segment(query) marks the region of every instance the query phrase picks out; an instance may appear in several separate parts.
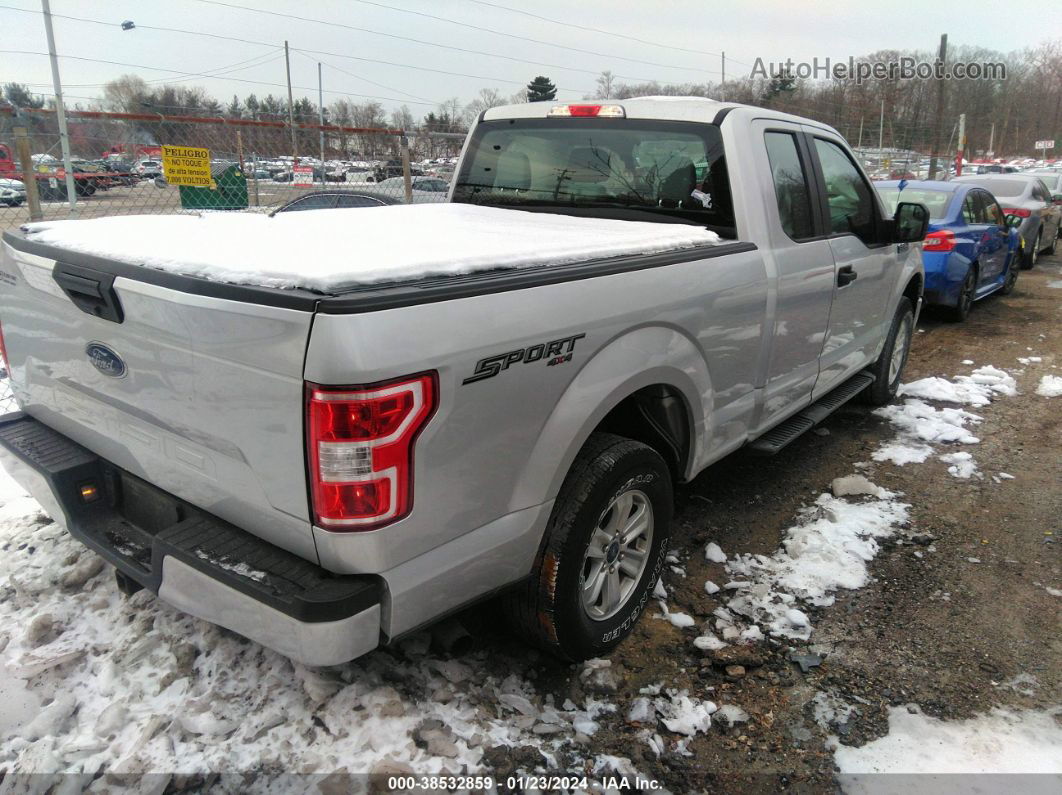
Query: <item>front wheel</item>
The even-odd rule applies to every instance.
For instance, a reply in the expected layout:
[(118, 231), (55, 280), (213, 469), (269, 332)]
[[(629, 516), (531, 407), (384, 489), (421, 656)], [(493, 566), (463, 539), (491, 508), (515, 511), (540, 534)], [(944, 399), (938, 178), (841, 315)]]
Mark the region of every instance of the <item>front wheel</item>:
[(673, 500), (671, 480), (667, 465), (656, 451), (642, 443), (606, 433), (594, 433), (578, 454), (560, 491), (530, 578), (508, 596), (504, 605), (514, 625), (526, 639), (563, 659), (577, 661), (608, 654), (630, 633), (649, 600), (664, 563), (670, 535)]
[(877, 406), (887, 405), (894, 397), (898, 388), (904, 365), (906, 364), (914, 328), (914, 317), (911, 302), (905, 297), (901, 297), (893, 318), (892, 324), (879, 358), (869, 369), (875, 380), (859, 395), (863, 402)]

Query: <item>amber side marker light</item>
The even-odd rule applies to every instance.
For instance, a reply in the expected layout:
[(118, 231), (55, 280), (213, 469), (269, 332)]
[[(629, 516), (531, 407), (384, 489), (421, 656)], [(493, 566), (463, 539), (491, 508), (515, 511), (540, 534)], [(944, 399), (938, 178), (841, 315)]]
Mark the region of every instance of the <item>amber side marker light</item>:
[(99, 491), (97, 486), (92, 483), (87, 483), (79, 486), (79, 491), (82, 502), (87, 503), (91, 503), (99, 499)]

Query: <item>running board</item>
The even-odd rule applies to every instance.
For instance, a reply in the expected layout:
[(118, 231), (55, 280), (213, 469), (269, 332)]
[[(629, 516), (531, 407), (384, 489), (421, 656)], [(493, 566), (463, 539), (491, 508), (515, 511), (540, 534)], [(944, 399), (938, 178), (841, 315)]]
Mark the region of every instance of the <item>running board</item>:
[(874, 381), (874, 376), (866, 371), (862, 371), (811, 405), (765, 433), (750, 444), (749, 448), (754, 454), (766, 456), (775, 454), (804, 433), (820, 423), (845, 404), (860, 393)]

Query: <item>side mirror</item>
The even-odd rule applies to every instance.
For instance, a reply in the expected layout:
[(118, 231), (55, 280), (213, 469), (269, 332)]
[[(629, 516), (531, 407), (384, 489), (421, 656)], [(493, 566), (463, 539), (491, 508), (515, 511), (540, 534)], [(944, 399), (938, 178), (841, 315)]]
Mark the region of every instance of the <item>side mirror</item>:
[(1023, 220), (1020, 216), (1013, 214), (1006, 215), (1004, 220), (1005, 224), (1008, 228), (1016, 229), (1020, 227)]
[(897, 205), (893, 220), (893, 226), (892, 243), (901, 243), (920, 242), (926, 237), (929, 221), (929, 212), (924, 204), (911, 202), (901, 202)]

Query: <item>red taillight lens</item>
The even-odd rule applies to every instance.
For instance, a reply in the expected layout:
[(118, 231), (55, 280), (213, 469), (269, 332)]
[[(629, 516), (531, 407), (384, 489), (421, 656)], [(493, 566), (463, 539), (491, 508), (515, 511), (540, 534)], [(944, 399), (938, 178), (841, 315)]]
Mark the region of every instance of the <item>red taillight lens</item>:
[(307, 427), (308, 461), (315, 523), (324, 528), (339, 531), (362, 531), (375, 529), (407, 516), (412, 506), (413, 452), (415, 439), (432, 415), (437, 405), (437, 378), (432, 373), (374, 385), (354, 387), (329, 387), (307, 384)]
[(939, 230), (926, 235), (923, 245), (923, 251), (952, 251), (955, 247), (955, 237), (953, 232), (949, 230)]
[(619, 105), (587, 104), (568, 104), (555, 106), (546, 114), (549, 116), (625, 118), (625, 109)]
[(1023, 208), (1004, 208), (1003, 211), (1005, 215), (1014, 215), (1023, 218), (1028, 218), (1031, 214), (1030, 210)]

